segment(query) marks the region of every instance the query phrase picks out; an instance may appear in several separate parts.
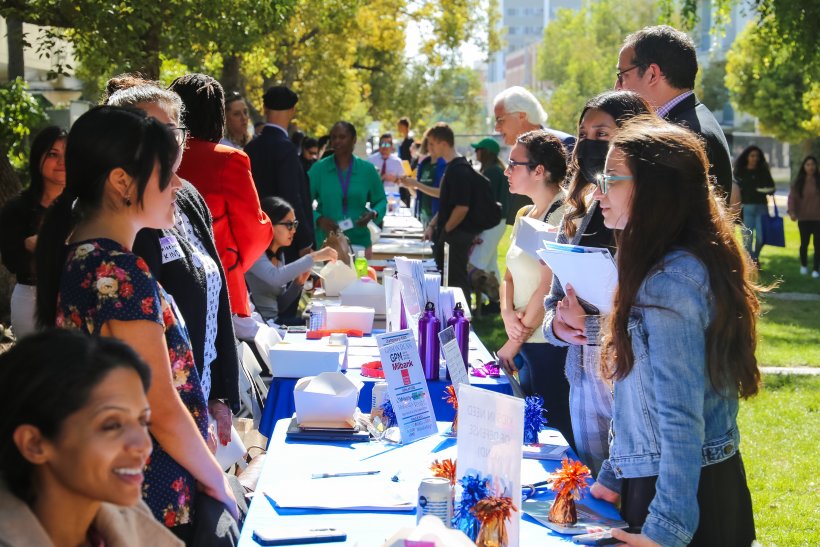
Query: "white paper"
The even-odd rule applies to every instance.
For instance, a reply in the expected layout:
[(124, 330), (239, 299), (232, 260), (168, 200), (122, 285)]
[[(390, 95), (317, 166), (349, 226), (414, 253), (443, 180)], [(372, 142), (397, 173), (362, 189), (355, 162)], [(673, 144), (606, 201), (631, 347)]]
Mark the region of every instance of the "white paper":
[(617, 287), (617, 270), (609, 252), (604, 249), (597, 249), (593, 252), (571, 252), (558, 248), (558, 244), (551, 244), (545, 249), (539, 250), (537, 254), (550, 268), (566, 290), (567, 284), (571, 284), (579, 298), (584, 300), (598, 309), (602, 315), (611, 312), (614, 293)]
[[(231, 426), (231, 440), (227, 445), (223, 445), (217, 438), (217, 448), (215, 456), (221, 468), (226, 471), (229, 468), (243, 457), (247, 451), (235, 427)], [(216, 428), (216, 423), (213, 417), (208, 414), (209, 424)]]
[(463, 383), (470, 385), (469, 376), (454, 332), (454, 328), (450, 326), (440, 332), (439, 337), (446, 364), (451, 380), (453, 386), (458, 394), (458, 386)]
[[(462, 384), (458, 392), (459, 408), (457, 440), (458, 455), (456, 476), (460, 479), (468, 474), (490, 479), (490, 494), (510, 497), (515, 507), (521, 508), (521, 471), (524, 412), (524, 401), (517, 398)], [(517, 547), (519, 543), (520, 512), (514, 512), (507, 522), (510, 547)], [(456, 493), (456, 504), (460, 496), (460, 486)]]
[[(388, 393), (398, 422), (402, 443), (407, 444), (438, 433), (435, 416), (428, 387), (415, 341), (406, 338), (391, 344), (384, 344), (382, 340), (378, 340), (382, 364), (388, 386)], [(406, 334), (410, 331), (400, 331)]]
[(538, 258), (537, 251), (543, 248), (543, 242), (546, 241), (554, 242), (557, 234), (557, 228), (540, 220), (521, 216), (515, 237), (515, 244), (524, 251), (537, 259)]
[[(307, 476), (279, 482), (265, 493), (273, 499), (279, 507), (290, 508), (328, 509), (374, 511), (411, 511), (415, 509), (417, 500), (417, 485), (410, 485), (405, 482), (391, 482), (389, 474), (381, 473), (376, 475), (337, 477), (314, 479)], [(328, 468), (314, 471), (327, 472)]]

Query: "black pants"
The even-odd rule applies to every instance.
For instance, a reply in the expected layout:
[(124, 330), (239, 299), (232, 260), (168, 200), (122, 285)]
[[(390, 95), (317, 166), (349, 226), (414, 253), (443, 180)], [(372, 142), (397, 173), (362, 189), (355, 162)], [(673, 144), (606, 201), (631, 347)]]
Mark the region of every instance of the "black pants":
[[(726, 547), (739, 546), (748, 547), (755, 538), (755, 531), (751, 498), (746, 482), (745, 469), (739, 452), (727, 460), (702, 468), (699, 483), (697, 496), (700, 516), (698, 526), (690, 546), (703, 546)], [(621, 488), (621, 516), (632, 528), (641, 529), (648, 514), (648, 508), (655, 495), (655, 484), (658, 476), (624, 479)]]
[(813, 271), (820, 271), (820, 221), (797, 221), (800, 237), (800, 242), (799, 253), (801, 265), (807, 268), (808, 262), (808, 249), (810, 238), (813, 238), (814, 247), (813, 266)]
[(438, 236), (434, 250), (434, 254), (437, 267), (444, 273), (444, 244), (449, 242), (449, 286), (459, 287), (463, 290), (466, 301), (470, 306), (471, 298), (471, 288), (467, 268), (470, 249), (476, 234), (457, 229), (445, 234), (443, 228)]

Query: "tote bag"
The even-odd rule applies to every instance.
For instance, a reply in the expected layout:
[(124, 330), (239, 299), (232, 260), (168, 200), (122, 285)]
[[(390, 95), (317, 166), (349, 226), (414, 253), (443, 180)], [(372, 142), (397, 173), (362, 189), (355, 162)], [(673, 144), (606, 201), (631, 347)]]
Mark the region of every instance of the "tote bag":
[(773, 195), (772, 200), (774, 207), (774, 215), (769, 215), (768, 208), (766, 215), (762, 215), (762, 240), (764, 245), (780, 247), (785, 247), (785, 242), (784, 223), (783, 218), (779, 216), (778, 209)]

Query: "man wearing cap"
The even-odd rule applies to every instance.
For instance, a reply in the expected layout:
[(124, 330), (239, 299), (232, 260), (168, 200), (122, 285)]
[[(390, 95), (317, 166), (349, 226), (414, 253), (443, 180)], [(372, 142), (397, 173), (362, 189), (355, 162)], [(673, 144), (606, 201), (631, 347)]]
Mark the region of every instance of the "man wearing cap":
[(260, 199), (269, 196), (280, 197), (292, 205), (298, 224), (292, 245), (285, 249), (286, 262), (291, 262), (310, 251), (314, 241), (313, 226), (313, 216), (311, 204), (309, 182), (298, 156), (297, 149), (288, 136), (287, 128), (295, 116), (298, 95), (286, 86), (275, 86), (268, 89), (263, 97), (265, 124), (260, 135), (253, 139), (244, 149), (250, 158), (252, 173)]
[(392, 135), (388, 132), (380, 136), (378, 151), (368, 157), (368, 161), (374, 165), (380, 174), (387, 195), (400, 192), (397, 183), (400, 177), (406, 175), (401, 161), (398, 156), (394, 154), (394, 148)]
[(504, 172), (505, 167), (498, 157), (500, 147), (497, 141), (491, 138), (486, 138), (470, 145), (476, 150), (476, 158), (481, 164), (480, 173), (488, 179), (496, 201), (502, 205), (502, 220), (497, 226), (488, 229), (479, 234), (481, 241), (474, 249), (470, 257), (470, 264), (477, 268), (494, 274), (499, 282), (501, 278), (498, 266), (498, 245), (506, 229), (506, 221), (510, 199), (509, 184)]

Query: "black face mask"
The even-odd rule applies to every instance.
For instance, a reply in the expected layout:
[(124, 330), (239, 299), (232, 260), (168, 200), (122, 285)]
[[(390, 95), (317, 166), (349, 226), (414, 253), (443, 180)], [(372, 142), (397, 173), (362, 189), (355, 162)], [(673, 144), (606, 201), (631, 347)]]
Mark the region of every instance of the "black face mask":
[(609, 141), (583, 139), (576, 143), (575, 148), (577, 160), (583, 177), (587, 182), (594, 183), (597, 175), (601, 174), (604, 170), (606, 157), (608, 151)]

